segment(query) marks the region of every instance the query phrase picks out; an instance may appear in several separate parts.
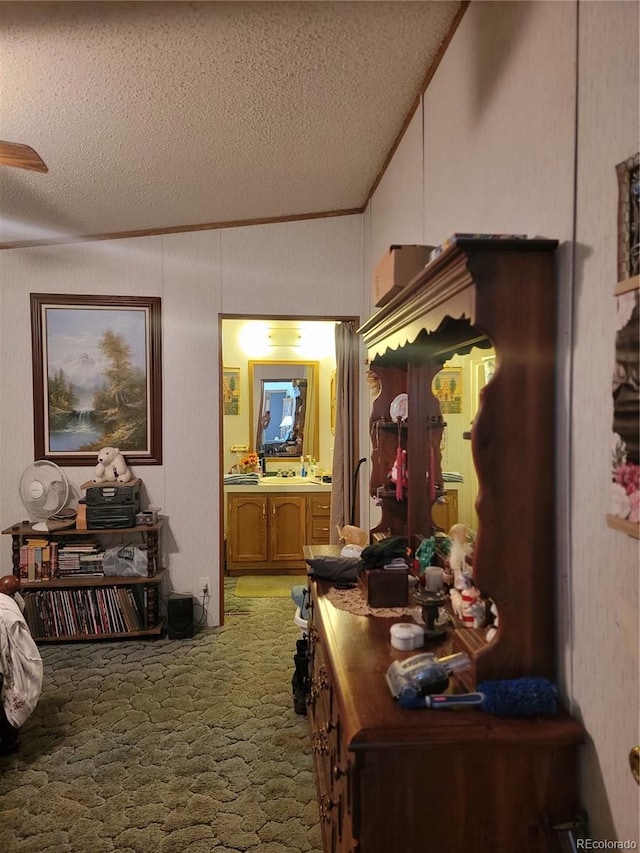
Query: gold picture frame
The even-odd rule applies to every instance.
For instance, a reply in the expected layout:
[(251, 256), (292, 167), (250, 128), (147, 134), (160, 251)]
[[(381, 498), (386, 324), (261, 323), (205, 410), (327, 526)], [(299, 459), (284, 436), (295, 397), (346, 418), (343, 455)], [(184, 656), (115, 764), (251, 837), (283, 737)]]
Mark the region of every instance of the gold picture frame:
[(462, 367), (445, 367), (436, 374), (432, 383), (432, 393), (439, 400), (440, 408), (442, 414), (462, 414), (463, 395)]
[(240, 368), (223, 367), (222, 396), (223, 415), (239, 415), (240, 411)]

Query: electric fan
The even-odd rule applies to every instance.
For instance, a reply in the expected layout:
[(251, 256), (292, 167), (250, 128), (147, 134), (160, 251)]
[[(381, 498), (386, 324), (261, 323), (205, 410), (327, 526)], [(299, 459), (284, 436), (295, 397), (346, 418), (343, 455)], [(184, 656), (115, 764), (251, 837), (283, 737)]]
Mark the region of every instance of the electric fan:
[[(60, 467), (54, 463), (46, 460), (37, 460), (22, 473), (19, 490), (21, 499), (29, 514), (30, 520), (35, 521), (32, 526), (34, 530), (43, 531), (60, 528), (60, 522), (70, 518), (64, 510), (69, 494), (69, 485), (66, 476)], [(71, 526), (76, 515), (74, 511), (70, 521)], [(50, 527), (47, 520), (51, 521)]]

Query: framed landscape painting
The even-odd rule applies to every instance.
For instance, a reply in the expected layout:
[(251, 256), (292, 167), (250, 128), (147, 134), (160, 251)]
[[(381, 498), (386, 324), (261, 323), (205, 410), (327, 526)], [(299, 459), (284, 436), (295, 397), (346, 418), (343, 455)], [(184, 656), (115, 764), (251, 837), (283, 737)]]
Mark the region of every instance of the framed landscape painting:
[(95, 465), (98, 451), (105, 446), (117, 446), (129, 464), (162, 464), (161, 298), (156, 297), (82, 296), (33, 293), (31, 298), (35, 459), (48, 459), (62, 465)]

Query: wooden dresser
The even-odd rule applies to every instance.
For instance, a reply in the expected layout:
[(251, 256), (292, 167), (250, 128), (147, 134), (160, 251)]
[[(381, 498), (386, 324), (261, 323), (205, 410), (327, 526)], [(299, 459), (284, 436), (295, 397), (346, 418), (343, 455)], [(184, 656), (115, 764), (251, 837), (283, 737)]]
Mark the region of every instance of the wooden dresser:
[(310, 675), (309, 718), (324, 849), (325, 853), (511, 853), (549, 853), (545, 827), (574, 819), (578, 805), (574, 782), (576, 750), (583, 736), (582, 728), (568, 716), (520, 720), (497, 718), (478, 709), (400, 710), (387, 687), (384, 674), (392, 661), (416, 653), (396, 651), (389, 643), (389, 626), (400, 619), (359, 616), (336, 608), (328, 599), (329, 583), (312, 581), (312, 602), (310, 620)]
[[(435, 530), (432, 509), (446, 492), (441, 450), (445, 420), (432, 384), (448, 359), (493, 346), (496, 354), (496, 372), (483, 388), (468, 438), (478, 480), (477, 533), (473, 557), (474, 581), (485, 599), (491, 599), (500, 614), (497, 634), (489, 637), (482, 627), (452, 629), (446, 647), (429, 649), (440, 656), (454, 650), (467, 652), (473, 666), (457, 679), (472, 691), (480, 681), (528, 677), (556, 678), (555, 468), (555, 285), (553, 240), (456, 240), (360, 328), (379, 389), (370, 412), (371, 441), (370, 494), (381, 504), (381, 521), (370, 533), (404, 536), (412, 550)], [(324, 848), (329, 853), (549, 853), (548, 827), (573, 820), (578, 810), (576, 760), (584, 730), (564, 712), (549, 718), (504, 719), (476, 709), (404, 710), (395, 705), (384, 676), (392, 660), (413, 654), (394, 650), (388, 633), (393, 620), (338, 610), (328, 598), (329, 588), (320, 582), (312, 588), (310, 716)], [(406, 492), (400, 495), (388, 484), (399, 457), (407, 466)]]

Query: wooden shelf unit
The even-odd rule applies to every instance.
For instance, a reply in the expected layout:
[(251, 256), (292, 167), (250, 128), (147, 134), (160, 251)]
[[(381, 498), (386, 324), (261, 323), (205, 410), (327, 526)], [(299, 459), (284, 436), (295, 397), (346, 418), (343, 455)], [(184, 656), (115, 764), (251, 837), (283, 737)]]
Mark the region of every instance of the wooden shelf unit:
[[(55, 591), (67, 595), (74, 590), (104, 590), (122, 587), (136, 590), (140, 598), (137, 608), (143, 627), (139, 630), (71, 633), (42, 634), (34, 631), (35, 625), (30, 625), (34, 639), (38, 642), (74, 642), (107, 639), (157, 637), (162, 633), (164, 625), (159, 613), (159, 590), (164, 571), (160, 568), (159, 539), (165, 520), (161, 519), (157, 524), (123, 528), (86, 529), (69, 528), (53, 531), (37, 531), (29, 523), (21, 522), (3, 530), (1, 533), (12, 536), (12, 574), (20, 579), (21, 594), (26, 598), (37, 592)], [(58, 542), (67, 538), (97, 538), (122, 535), (127, 536), (140, 536), (147, 542), (148, 576), (78, 575), (30, 581), (20, 577), (20, 548), (30, 538), (38, 538)]]
[(553, 488), (555, 461), (555, 278), (554, 265), (555, 239), (462, 239), (447, 248), (360, 329), (369, 353), (370, 368), (380, 379), (381, 390), (371, 409), (372, 459), (370, 489), (372, 496), (385, 480), (395, 457), (397, 439), (392, 430), (375, 428), (375, 423), (389, 421), (389, 407), (396, 394), (408, 393), (407, 429), (399, 435), (406, 448), (409, 474), (405, 500), (397, 503), (391, 495), (383, 498), (381, 522), (375, 530), (406, 536), (412, 548), (433, 531), (432, 507), (435, 499), (447, 489), (442, 477), (440, 447), (441, 430), (431, 428), (441, 417), (440, 406), (431, 389), (434, 376), (454, 354), (467, 354), (475, 347), (494, 347), (498, 365), (492, 380), (481, 392), (478, 412), (471, 430), (471, 449), (479, 483), (476, 505), (478, 525), (474, 556), (474, 577), (480, 590), (495, 601), (500, 617), (498, 636), (481, 649), (469, 648), (464, 628), (455, 635), (460, 649), (470, 652), (475, 665), (470, 681), (527, 676), (555, 677), (555, 517)]

